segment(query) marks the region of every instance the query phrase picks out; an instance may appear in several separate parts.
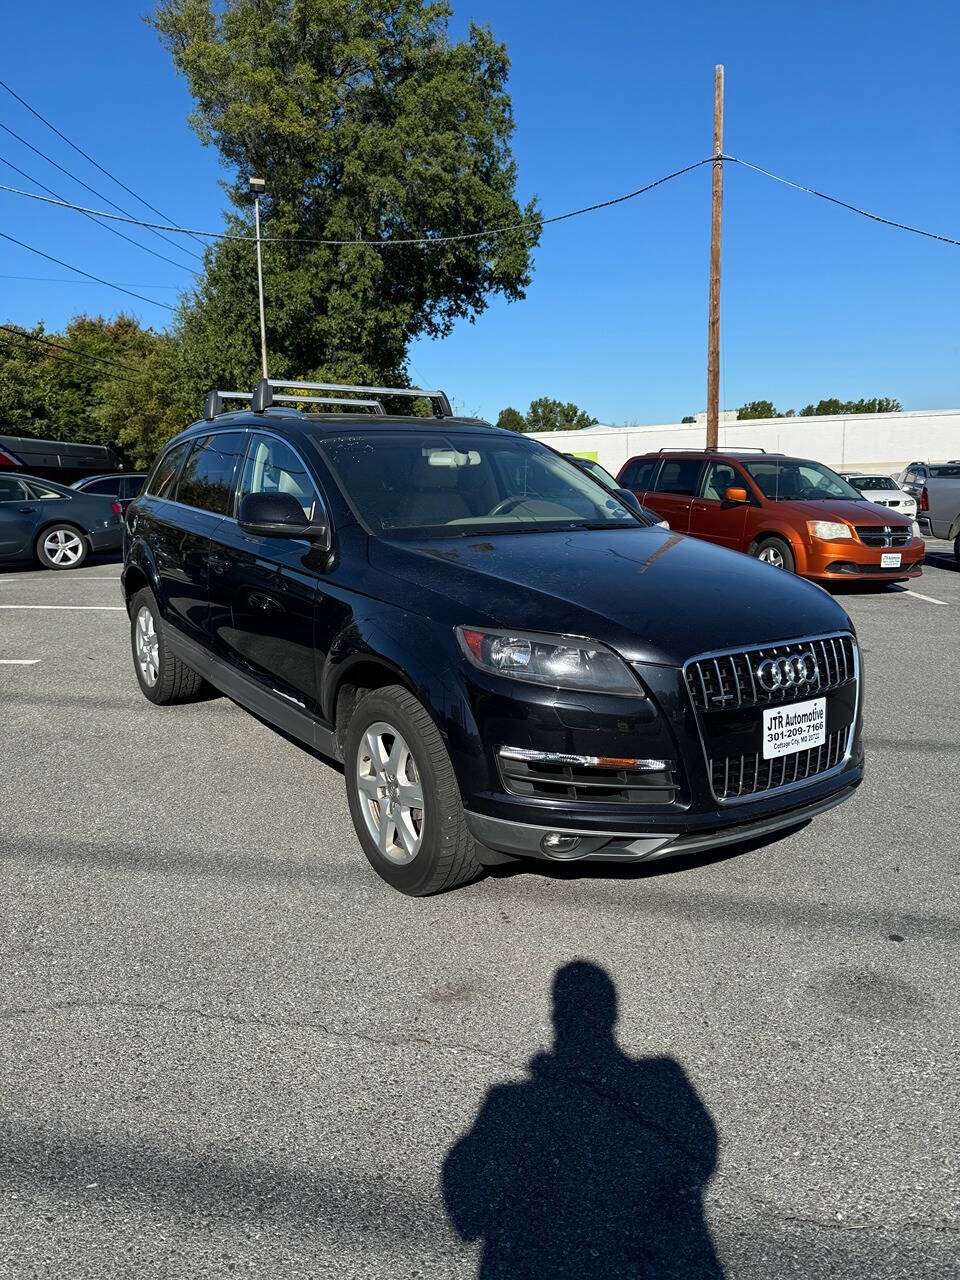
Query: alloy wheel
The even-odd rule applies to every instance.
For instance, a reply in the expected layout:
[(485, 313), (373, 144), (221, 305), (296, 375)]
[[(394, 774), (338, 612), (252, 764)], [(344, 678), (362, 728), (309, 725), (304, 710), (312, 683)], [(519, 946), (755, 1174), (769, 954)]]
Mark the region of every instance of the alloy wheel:
[(778, 548), (773, 546), (767, 546), (760, 554), (757, 558), (761, 561), (782, 569), (784, 568), (784, 557)]
[(137, 616), (135, 628), (135, 639), (136, 659), (142, 677), (146, 685), (151, 688), (156, 684), (159, 674), (159, 641), (152, 612), (148, 607), (143, 606)]
[(44, 538), (43, 547), (45, 553), (52, 563), (62, 566), (67, 566), (75, 564), (83, 558), (84, 546), (82, 537), (71, 529), (59, 528), (50, 531)]
[(363, 734), (357, 752), (356, 786), (366, 827), (382, 856), (399, 865), (410, 863), (421, 849), (424, 831), (423, 790), (416, 762), (402, 735), (387, 722), (374, 722)]

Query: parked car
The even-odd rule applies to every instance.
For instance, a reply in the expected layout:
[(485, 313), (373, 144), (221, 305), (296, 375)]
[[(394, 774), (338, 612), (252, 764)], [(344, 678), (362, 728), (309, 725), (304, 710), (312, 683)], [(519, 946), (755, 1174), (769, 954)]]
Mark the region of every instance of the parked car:
[(845, 472), (838, 473), (870, 502), (897, 510), (901, 514), (911, 519), (915, 519), (917, 512), (917, 501), (903, 489), (893, 477), (885, 474), (853, 472)]
[[(258, 383), (249, 409), (224, 413), (221, 393), (210, 393), (204, 419), (171, 440), (127, 515), (122, 585), (129, 614), (134, 671), (144, 696), (157, 705), (196, 696), (204, 681), (342, 767), (351, 815), (366, 858), (387, 883), (408, 894), (432, 893), (470, 880), (487, 864), (515, 857), (635, 861), (707, 849), (789, 828), (847, 799), (862, 779), (860, 654), (852, 624), (838, 601), (811, 585), (719, 548), (644, 524), (623, 502), (544, 445), (523, 435), (454, 418), (443, 392), (391, 391), (433, 399), (435, 418), (305, 412), (273, 400), (280, 383)], [(322, 388), (371, 396), (375, 388)]]
[(818, 462), (759, 451), (662, 451), (629, 459), (619, 474), (619, 482), (634, 491), (641, 502), (669, 520), (671, 529), (747, 553), (766, 563), (816, 581), (884, 579), (894, 581), (921, 575), (925, 544), (906, 520), (871, 502), (829, 468)]
[(921, 532), (929, 537), (953, 541), (955, 556), (960, 564), (960, 463), (926, 464), (924, 471), (924, 481), (918, 494), (919, 504), (917, 519)]
[(0, 474), (11, 469), (66, 485), (86, 476), (117, 470), (121, 461), (108, 446), (93, 443), (52, 440), (2, 434), (0, 438)]
[(43, 478), (3, 472), (0, 476), (0, 561), (34, 559), (49, 569), (67, 569), (79, 567), (91, 552), (103, 552), (119, 549), (122, 539), (121, 507), (117, 500), (97, 495), (81, 493)]
[(82, 492), (109, 496), (117, 499), (124, 513), (132, 500), (141, 492), (146, 476), (144, 472), (118, 472), (107, 475), (97, 475), (75, 481), (71, 487)]
[(593, 459), (587, 459), (571, 453), (563, 453), (563, 457), (570, 461), (595, 478), (611, 492), (619, 494), (626, 500), (627, 494), (632, 500), (631, 505), (649, 522), (662, 528), (670, 529), (669, 522), (650, 509), (643, 507), (630, 490), (623, 490), (614, 476)]

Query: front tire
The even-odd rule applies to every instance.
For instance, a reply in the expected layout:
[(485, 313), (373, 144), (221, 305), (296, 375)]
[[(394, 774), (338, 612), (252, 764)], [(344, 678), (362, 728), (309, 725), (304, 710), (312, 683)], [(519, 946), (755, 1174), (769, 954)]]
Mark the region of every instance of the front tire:
[(75, 526), (64, 523), (47, 528), (38, 535), (35, 545), (36, 558), (45, 567), (55, 570), (62, 570), (78, 568), (85, 562), (89, 551), (89, 545), (82, 531)]
[(467, 826), (458, 784), (442, 737), (422, 704), (405, 688), (395, 685), (369, 692), (359, 702), (347, 727), (344, 745), (345, 773), (349, 810), (365, 856), (382, 879), (405, 895), (422, 896), (454, 888), (475, 878), (482, 870), (474, 841)]
[(152, 591), (144, 587), (134, 597), (130, 607), (131, 630), (131, 644), (135, 673), (142, 692), (147, 699), (158, 706), (190, 700), (200, 693), (204, 685), (203, 679), (172, 653), (166, 639), (165, 627)]
[(792, 549), (784, 539), (770, 535), (756, 543), (753, 549), (753, 554), (755, 558), (791, 573), (795, 573), (795, 559)]

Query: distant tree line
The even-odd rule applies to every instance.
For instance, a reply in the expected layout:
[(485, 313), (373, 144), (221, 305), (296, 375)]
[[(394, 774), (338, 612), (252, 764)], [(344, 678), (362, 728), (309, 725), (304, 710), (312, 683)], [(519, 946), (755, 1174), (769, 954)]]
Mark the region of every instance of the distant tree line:
[(503, 408), (498, 417), (496, 426), (519, 432), (543, 432), (578, 429), (595, 425), (598, 420), (572, 402), (563, 402), (545, 396), (532, 401), (526, 414), (512, 407)]
[[(897, 412), (902, 411), (902, 404), (894, 398), (880, 398), (843, 401), (837, 398), (822, 399), (816, 404), (808, 404), (799, 411), (799, 416), (827, 416)], [(738, 411), (738, 421), (756, 419), (796, 416), (794, 410), (778, 411), (770, 400), (757, 400), (745, 403)]]

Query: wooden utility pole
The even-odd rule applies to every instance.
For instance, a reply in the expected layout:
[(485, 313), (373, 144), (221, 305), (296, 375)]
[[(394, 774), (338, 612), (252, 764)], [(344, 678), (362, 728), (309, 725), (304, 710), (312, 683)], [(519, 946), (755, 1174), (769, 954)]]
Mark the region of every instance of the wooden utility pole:
[(708, 326), (707, 393), (707, 422), (706, 445), (707, 449), (716, 449), (718, 445), (719, 405), (719, 349), (723, 170), (722, 156), (723, 140), (724, 68), (718, 64), (715, 68), (715, 103), (714, 107), (712, 205)]

